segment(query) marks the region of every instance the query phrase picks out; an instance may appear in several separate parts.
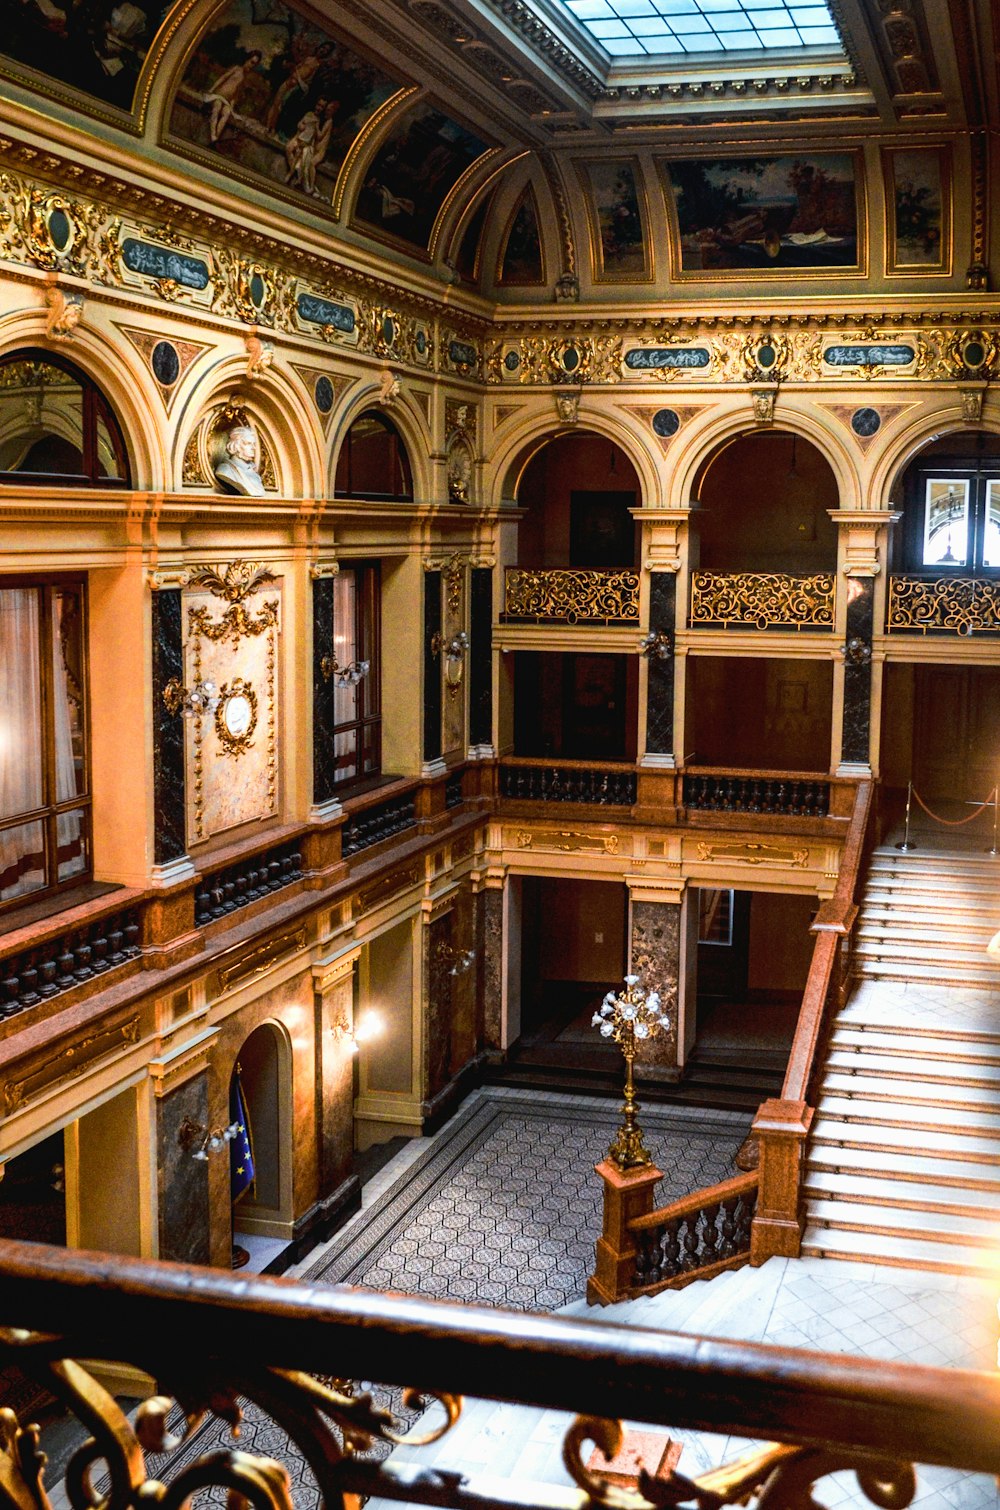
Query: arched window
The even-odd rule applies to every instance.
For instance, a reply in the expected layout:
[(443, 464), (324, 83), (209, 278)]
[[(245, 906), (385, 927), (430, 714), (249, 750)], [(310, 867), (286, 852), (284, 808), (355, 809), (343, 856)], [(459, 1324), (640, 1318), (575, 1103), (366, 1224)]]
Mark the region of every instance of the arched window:
[(411, 470), (404, 443), (394, 425), (381, 413), (369, 412), (357, 417), (348, 430), (339, 453), (335, 481), (335, 497), (385, 499), (408, 501), (413, 497)]
[(60, 356), (30, 347), (0, 359), (0, 483), (66, 486), (127, 487), (130, 483), (127, 455), (120, 427), (104, 395), (86, 375)]

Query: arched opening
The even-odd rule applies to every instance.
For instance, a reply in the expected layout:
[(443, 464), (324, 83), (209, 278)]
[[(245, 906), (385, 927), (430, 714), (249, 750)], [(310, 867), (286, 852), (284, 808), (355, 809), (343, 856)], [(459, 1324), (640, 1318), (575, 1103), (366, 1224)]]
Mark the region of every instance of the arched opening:
[[(894, 790), (900, 811), (907, 783), (942, 816), (952, 821), (971, 817), (971, 805), (985, 800), (996, 782), (1000, 744), (1000, 666), (979, 663), (985, 657), (966, 654), (970, 647), (988, 647), (995, 662), (998, 630), (993, 595), (1000, 572), (1000, 437), (986, 432), (956, 432), (931, 443), (906, 465), (893, 492), (903, 516), (892, 533), (886, 629), (890, 644), (909, 641), (911, 653), (890, 655), (883, 679), (880, 774), (885, 787)], [(993, 817), (991, 813), (949, 832), (951, 842), (983, 849)], [(918, 829), (929, 822), (916, 802), (912, 821)], [(947, 655), (949, 641), (956, 653)]]
[(127, 454), (121, 429), (107, 400), (93, 381), (66, 359), (40, 349), (27, 348), (0, 359), (0, 483), (127, 487), (130, 481)]
[(697, 566), (711, 572), (778, 572), (803, 575), (836, 569), (838, 531), (828, 512), (838, 507), (838, 484), (831, 466), (816, 447), (805, 438), (779, 430), (739, 435), (715, 452), (706, 462), (696, 482), (697, 507), (693, 521), (697, 542)]
[(384, 414), (369, 410), (354, 420), (346, 433), (339, 452), (335, 477), (335, 497), (364, 498), (410, 501), (413, 497), (412, 475), (406, 447), (397, 428)]
[(238, 1130), (230, 1146), (230, 1168), (233, 1209), (234, 1254), (241, 1248), (249, 1254), (250, 1267), (261, 1273), (279, 1258), (291, 1237), (291, 1066), (286, 1039), (273, 1023), (264, 1023), (250, 1034), (239, 1051), (230, 1080), (230, 1118)]
[[(638, 578), (639, 527), (631, 512), (642, 504), (638, 473), (623, 449), (611, 440), (589, 431), (552, 437), (527, 462), (517, 488), (517, 502), (526, 512), (519, 525), (518, 567), (508, 569), (505, 585), (505, 619), (512, 621), (639, 625)], [(639, 669), (635, 655), (524, 650), (513, 657), (514, 753), (519, 756), (612, 761), (634, 761)]]

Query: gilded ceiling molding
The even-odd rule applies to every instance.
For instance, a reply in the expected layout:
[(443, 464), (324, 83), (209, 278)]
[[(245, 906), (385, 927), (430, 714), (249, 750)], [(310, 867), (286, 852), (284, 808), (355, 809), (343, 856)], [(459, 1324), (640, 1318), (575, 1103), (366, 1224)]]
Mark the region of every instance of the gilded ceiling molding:
[(524, 0), (488, 0), (489, 4), (523, 39), (530, 47), (542, 55), (546, 63), (589, 99), (597, 100), (605, 96), (605, 82), (573, 52), (565, 46)]
[(480, 190), (470, 188), (480, 174), (484, 174), (482, 192), (499, 174), (529, 155), (530, 149), (526, 148), (507, 156), (511, 149), (495, 146), (471, 162), (450, 189), (443, 202), (433, 225), (428, 245), (428, 253), (432, 262), (436, 260), (443, 229), (451, 216), (456, 205), (463, 205), (470, 197), (477, 198)]
[(544, 93), (535, 82), (524, 75), (517, 61), (505, 56), (496, 49), (495, 45), (465, 19), (460, 19), (437, 0), (405, 0), (407, 9), (444, 41), (490, 83), (500, 88), (522, 109), (530, 115), (542, 115), (561, 108), (561, 103), (553, 95)]

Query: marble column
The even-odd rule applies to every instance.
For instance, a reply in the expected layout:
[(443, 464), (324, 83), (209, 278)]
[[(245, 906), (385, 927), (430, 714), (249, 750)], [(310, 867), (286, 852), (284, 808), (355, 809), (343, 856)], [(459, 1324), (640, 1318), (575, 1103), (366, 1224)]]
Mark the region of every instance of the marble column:
[(170, 714), (163, 700), (164, 687), (174, 678), (182, 686), (184, 677), (181, 590), (161, 589), (152, 594), (152, 689), (154, 829), (154, 861), (157, 866), (166, 866), (186, 854), (185, 825), (184, 722), (181, 712)]
[(450, 908), (428, 916), (424, 924), (423, 974), (424, 1025), (422, 1095), (425, 1104), (432, 1103), (451, 1079), (452, 1044), (452, 996), (455, 977), (451, 973), (454, 956), (455, 921), (453, 912)]
[(849, 579), (844, 658), (841, 764), (870, 766), (870, 753), (874, 584), (873, 577), (855, 576)]
[(645, 754), (653, 756), (673, 756), (674, 688), (675, 670), (673, 648), (676, 596), (676, 574), (671, 571), (659, 571), (650, 574), (649, 628), (652, 633), (660, 632), (669, 637), (670, 654), (663, 658), (653, 655), (648, 660)]
[(333, 629), (334, 613), (334, 580), (332, 576), (315, 579), (312, 584), (313, 649), (312, 663), (313, 721), (313, 804), (318, 807), (336, 798), (335, 774), (336, 770), (335, 741), (332, 731), (335, 723), (335, 684), (333, 678), (323, 678), (322, 661), (334, 655)]
[(481, 930), (477, 944), (479, 959), (483, 1046), (486, 1050), (500, 1053), (503, 1047), (504, 918), (504, 875), (487, 875), (483, 889), (479, 894)]
[[(158, 1176), (158, 1255), (160, 1259), (186, 1263), (209, 1263), (212, 1259), (209, 1162), (197, 1160), (180, 1146), (180, 1131), (185, 1118), (204, 1127), (210, 1125), (208, 1078), (207, 1067), (156, 1098), (156, 1152)], [(228, 1175), (228, 1149), (226, 1163)]]
[(441, 600), (442, 572), (435, 570), (424, 573), (424, 674), (423, 697), (423, 758), (425, 766), (440, 761), (442, 750), (442, 675), (440, 652), (435, 653), (433, 645), (442, 632), (442, 605)]
[(662, 1008), (670, 1018), (670, 1027), (642, 1046), (636, 1060), (641, 1074), (653, 1071), (654, 1077), (676, 1078), (678, 1063), (678, 1031), (683, 983), (682, 972), (682, 898), (672, 892), (667, 896), (651, 895), (648, 888), (632, 888), (630, 895), (630, 973), (639, 975), (644, 988), (659, 992)]
[(470, 602), (469, 703), (469, 745), (471, 749), (492, 748), (492, 662), (493, 572), (491, 568), (473, 568), (471, 572)]

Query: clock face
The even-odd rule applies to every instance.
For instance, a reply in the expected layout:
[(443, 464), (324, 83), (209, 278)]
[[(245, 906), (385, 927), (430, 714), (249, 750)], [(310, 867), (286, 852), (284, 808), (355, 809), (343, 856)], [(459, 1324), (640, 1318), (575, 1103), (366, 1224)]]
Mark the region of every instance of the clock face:
[(248, 697), (242, 693), (236, 693), (228, 698), (225, 703), (223, 716), (226, 729), (232, 739), (242, 739), (249, 733), (253, 719), (253, 709)]

